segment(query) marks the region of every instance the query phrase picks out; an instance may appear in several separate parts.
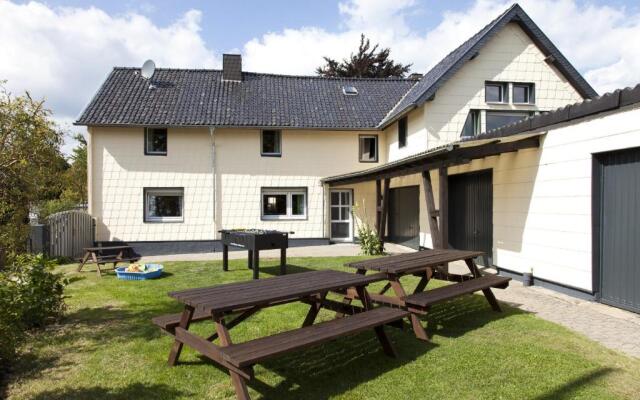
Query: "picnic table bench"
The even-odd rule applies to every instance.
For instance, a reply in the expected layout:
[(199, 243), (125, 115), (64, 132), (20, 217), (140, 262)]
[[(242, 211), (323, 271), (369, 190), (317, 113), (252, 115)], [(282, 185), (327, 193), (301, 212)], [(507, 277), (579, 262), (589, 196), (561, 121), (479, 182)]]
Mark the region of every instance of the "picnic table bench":
[[(238, 399), (250, 399), (246, 383), (253, 378), (253, 365), (275, 357), (369, 329), (373, 329), (385, 353), (394, 357), (395, 352), (383, 329), (384, 325), (401, 320), (409, 315), (408, 311), (384, 307), (373, 309), (366, 288), (368, 284), (384, 279), (384, 275), (365, 276), (330, 270), (322, 270), (275, 277), (266, 279), (172, 292), (168, 295), (184, 304), (183, 313), (166, 315), (153, 318), (153, 323), (175, 338), (169, 356), (168, 364), (172, 366), (177, 363), (184, 343), (228, 370)], [(292, 302), (303, 302), (311, 306), (300, 328), (240, 343), (232, 343), (229, 330), (262, 309)], [(325, 298), (329, 292), (349, 288), (357, 292), (362, 306), (354, 306)], [(191, 322), (213, 319), (216, 331), (206, 339), (188, 331)], [(322, 307), (349, 316), (313, 325)], [(235, 314), (233, 320), (225, 317)], [(219, 338), (219, 344), (212, 343)]]
[[(104, 265), (108, 263), (113, 263), (113, 268), (115, 269), (118, 263), (125, 262), (138, 261), (139, 257), (133, 253), (132, 246), (122, 245), (116, 246), (108, 246), (88, 247), (84, 248), (84, 256), (79, 261), (79, 265), (76, 271), (80, 272), (85, 264), (96, 264), (97, 274), (101, 277), (101, 272), (100, 265)], [(109, 252), (109, 254), (105, 254), (104, 251)]]
[[(404, 254), (348, 263), (346, 265), (356, 269), (356, 273), (364, 276), (369, 271), (384, 274), (388, 282), (380, 292), (368, 294), (373, 302), (400, 308), (411, 312), (410, 318), (413, 331), (418, 339), (428, 341), (428, 337), (420, 321), (418, 315), (427, 313), (431, 305), (478, 291), (482, 292), (494, 311), (501, 312), (500, 306), (490, 288), (496, 288), (505, 289), (512, 278), (494, 275), (482, 275), (474, 260), (477, 257), (484, 255), (484, 252), (449, 249), (436, 249)], [(464, 261), (469, 270), (471, 275), (453, 274), (440, 267), (454, 261)], [(407, 293), (399, 280), (406, 275), (413, 275), (421, 277), (413, 293)], [(431, 278), (436, 278), (454, 282), (454, 284), (425, 291), (428, 283)], [(344, 303), (348, 304), (359, 295), (351, 290), (345, 297)], [(395, 296), (391, 296), (384, 294), (392, 288)]]

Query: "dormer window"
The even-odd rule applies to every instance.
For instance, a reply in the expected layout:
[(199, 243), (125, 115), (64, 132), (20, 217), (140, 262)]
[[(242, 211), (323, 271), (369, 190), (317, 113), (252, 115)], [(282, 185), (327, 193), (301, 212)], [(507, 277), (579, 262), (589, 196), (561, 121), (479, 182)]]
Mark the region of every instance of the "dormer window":
[(154, 155), (167, 156), (167, 128), (145, 128), (145, 155)]
[(353, 86), (343, 86), (342, 89), (344, 95), (357, 95), (358, 93), (357, 89)]
[(485, 101), (488, 103), (508, 103), (508, 83), (502, 82), (485, 82)]
[(513, 91), (513, 104), (535, 104), (535, 98), (534, 83), (514, 83), (512, 91)]

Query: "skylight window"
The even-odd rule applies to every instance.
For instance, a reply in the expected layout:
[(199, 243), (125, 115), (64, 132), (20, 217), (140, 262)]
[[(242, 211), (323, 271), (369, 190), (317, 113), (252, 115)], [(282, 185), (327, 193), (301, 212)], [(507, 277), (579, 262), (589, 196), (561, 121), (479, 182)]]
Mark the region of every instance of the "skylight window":
[(353, 86), (344, 86), (343, 85), (342, 90), (345, 95), (357, 95), (358, 93), (357, 89)]

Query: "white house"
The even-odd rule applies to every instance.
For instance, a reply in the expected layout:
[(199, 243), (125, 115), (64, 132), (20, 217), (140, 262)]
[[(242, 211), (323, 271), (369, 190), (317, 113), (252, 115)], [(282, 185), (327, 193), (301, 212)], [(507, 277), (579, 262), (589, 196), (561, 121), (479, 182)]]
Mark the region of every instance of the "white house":
[[(472, 248), (488, 252), (484, 262), (515, 276), (532, 269), (538, 283), (636, 310), (640, 309), (640, 296), (627, 285), (640, 283), (640, 273), (633, 258), (638, 236), (631, 235), (640, 220), (629, 189), (640, 174), (640, 151), (616, 152), (640, 145), (639, 88), (600, 97), (516, 3), (421, 77), (404, 79), (327, 78), (242, 72), (240, 55), (224, 55), (223, 70), (158, 69), (150, 82), (140, 77), (140, 69), (115, 67), (76, 123), (89, 127), (89, 211), (97, 220), (97, 241), (126, 241), (141, 251), (209, 251), (217, 245), (219, 229), (258, 228), (293, 231), (292, 243), (353, 241), (358, 223), (374, 224), (386, 240), (417, 248), (442, 243), (461, 248)], [(435, 206), (427, 207), (431, 188)], [(621, 163), (635, 172), (616, 170)]]

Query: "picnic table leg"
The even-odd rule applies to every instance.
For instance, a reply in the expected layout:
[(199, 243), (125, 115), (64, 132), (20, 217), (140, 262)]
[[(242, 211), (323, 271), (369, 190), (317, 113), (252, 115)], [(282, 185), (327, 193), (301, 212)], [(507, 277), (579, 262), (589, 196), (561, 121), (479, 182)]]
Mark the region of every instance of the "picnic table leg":
[[(343, 298), (343, 304), (348, 305), (352, 304), (353, 298), (353, 297), (348, 294)], [(367, 274), (365, 269), (364, 269), (358, 269), (355, 274), (363, 275)], [(336, 314), (336, 318), (340, 318), (344, 317), (344, 313), (338, 312)]]
[[(176, 339), (175, 339), (169, 355), (168, 362), (169, 366), (175, 366), (179, 358), (183, 345), (183, 343)], [(180, 320), (179, 327), (188, 330), (194, 312), (194, 308), (189, 306), (185, 306)]]
[[(391, 357), (396, 357), (397, 355), (385, 331), (384, 330), (383, 326), (376, 326), (374, 330), (379, 341), (382, 347), (385, 354)], [(372, 303), (367, 291), (365, 287), (361, 286), (356, 288), (356, 290), (365, 310), (372, 310)]]
[(415, 289), (413, 293), (418, 293), (423, 292), (427, 285), (433, 274), (433, 271), (430, 269), (423, 274), (422, 275), (420, 280)]
[(253, 279), (259, 279), (259, 250), (254, 250), (253, 253), (253, 259), (252, 263), (253, 273)]
[(83, 267), (88, 260), (91, 255), (91, 253), (87, 251), (84, 255), (77, 269), (77, 272), (80, 272)]
[(286, 259), (286, 253), (287, 249), (285, 248), (281, 248), (280, 255), (280, 273), (281, 275), (285, 275), (286, 273), (286, 264), (287, 266)]
[(97, 271), (98, 278), (99, 277), (101, 277), (100, 263), (99, 265), (98, 261), (97, 256), (95, 251), (92, 251), (91, 253), (92, 259), (96, 265)]
[[(247, 386), (245, 380), (240, 375), (233, 371), (229, 370), (230, 377), (236, 393), (237, 398), (240, 400), (248, 400), (250, 399)], [(224, 321), (223, 316), (219, 315), (214, 315), (214, 319), (216, 327), (216, 331), (220, 340), (221, 347), (225, 347), (231, 345), (232, 343), (229, 332), (226, 327)], [(256, 268), (254, 271), (258, 269)]]
[(252, 250), (248, 250), (248, 269), (253, 269), (253, 252)]
[[(490, 288), (482, 289), (482, 291), (486, 299), (494, 311), (498, 312), (502, 311), (500, 306), (495, 296)], [(466, 259), (465, 262), (475, 279), (482, 276), (482, 275), (478, 268), (473, 259)]]
[(313, 296), (315, 301), (312, 303), (303, 323), (302, 326), (303, 327), (309, 326), (313, 324), (322, 306), (322, 301), (327, 297), (327, 292)]
[[(425, 330), (416, 314), (412, 313), (410, 315), (410, 319), (413, 331), (417, 338), (424, 341), (429, 341), (428, 337)], [(406, 293), (402, 286), (400, 282), (399, 277), (395, 276), (391, 276), (389, 281), (394, 292), (398, 298), (402, 299), (406, 297)]]
[(223, 245), (223, 271), (228, 271), (228, 245), (224, 244)]

